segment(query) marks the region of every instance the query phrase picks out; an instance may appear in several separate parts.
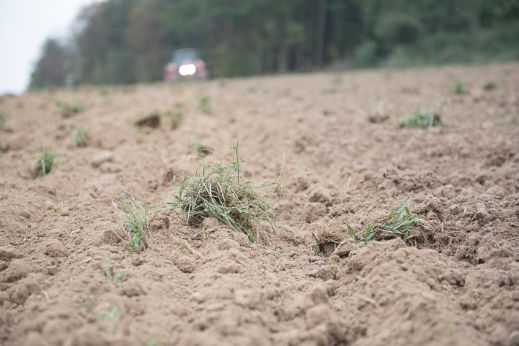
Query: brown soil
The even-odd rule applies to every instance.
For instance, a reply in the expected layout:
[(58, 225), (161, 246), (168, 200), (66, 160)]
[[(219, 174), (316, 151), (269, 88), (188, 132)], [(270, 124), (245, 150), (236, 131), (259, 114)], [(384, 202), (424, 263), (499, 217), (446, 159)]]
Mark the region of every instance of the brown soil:
[[(0, 111), (9, 116), (0, 138), (10, 148), (0, 155), (0, 344), (18, 345), (519, 345), (519, 64), (506, 64), (474, 67), (452, 67), (399, 71), (344, 72), (340, 83), (334, 74), (316, 74), (215, 81), (182, 85), (155, 85), (106, 89), (82, 88), (76, 91), (55, 91), (0, 97)], [(251, 245), (246, 236), (208, 218), (201, 229), (188, 228), (176, 211), (163, 211), (153, 220), (145, 251), (133, 254), (106, 231), (122, 229), (111, 206), (123, 191), (148, 204), (163, 205), (172, 198), (172, 177), (179, 179), (198, 168), (198, 154), (189, 148), (194, 139), (215, 150), (205, 159), (229, 162), (233, 154), (229, 145), (239, 139), (244, 175), (258, 181), (275, 180), (282, 169), (283, 194), (271, 197), (278, 232), (266, 242)], [(397, 239), (358, 244), (349, 239), (345, 225), (360, 227), (380, 218), (409, 196), (414, 211), (433, 232), (428, 241), (414, 248)], [(133, 125), (138, 118), (155, 111), (174, 110), (181, 101), (186, 107), (183, 124), (172, 130), (166, 121), (150, 131), (140, 131)], [(426, 130), (400, 129), (396, 119), (422, 108), (438, 112), (444, 125)], [(38, 149), (54, 148), (59, 156), (49, 175), (33, 179), (31, 171)], [(83, 103), (86, 112), (62, 120), (54, 102)], [(89, 129), (89, 146), (74, 149), (71, 138), (79, 126)], [(204, 115), (197, 107), (201, 96), (210, 96), (213, 115)], [(453, 95), (449, 86), (463, 80), (468, 94)], [(499, 89), (484, 92), (480, 82), (486, 79), (498, 81)], [(317, 246), (329, 256), (315, 254)]]

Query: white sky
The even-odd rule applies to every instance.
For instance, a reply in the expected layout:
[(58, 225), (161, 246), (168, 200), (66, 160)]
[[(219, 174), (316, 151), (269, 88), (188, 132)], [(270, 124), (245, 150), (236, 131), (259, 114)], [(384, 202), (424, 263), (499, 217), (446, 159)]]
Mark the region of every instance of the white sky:
[(0, 93), (12, 92), (19, 93), (24, 91), (29, 83), (30, 73), (39, 56), (40, 50), (47, 37), (66, 38), (74, 20), (82, 6), (94, 2), (94, 0), (0, 0)]

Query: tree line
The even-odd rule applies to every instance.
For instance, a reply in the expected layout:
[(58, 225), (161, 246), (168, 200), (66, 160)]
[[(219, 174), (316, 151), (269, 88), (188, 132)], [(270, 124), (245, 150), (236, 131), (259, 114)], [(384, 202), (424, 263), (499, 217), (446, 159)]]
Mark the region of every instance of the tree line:
[(228, 77), (281, 72), (310, 70), (326, 66), (344, 67), (395, 66), (483, 61), (494, 59), (519, 59), (519, 0), (233, 0), (106, 0), (84, 7), (76, 18), (71, 35), (64, 41), (51, 38), (47, 40), (31, 75), (30, 88), (71, 85), (149, 82), (161, 80), (163, 66), (170, 59), (173, 49), (185, 47), (198, 47), (213, 77)]

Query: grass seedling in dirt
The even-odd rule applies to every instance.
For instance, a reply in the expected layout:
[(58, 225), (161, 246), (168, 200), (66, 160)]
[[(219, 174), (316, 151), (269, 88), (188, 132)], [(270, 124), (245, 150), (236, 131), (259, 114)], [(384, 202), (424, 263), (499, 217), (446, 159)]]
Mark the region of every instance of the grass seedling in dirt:
[(203, 114), (210, 115), (214, 112), (212, 112), (211, 104), (209, 96), (202, 96), (199, 100), (199, 109)]
[(108, 97), (110, 93), (110, 87), (105, 85), (101, 85), (103, 86), (99, 86), (98, 89), (99, 94), (104, 97)]
[(201, 144), (198, 139), (193, 139), (192, 143), (190, 145), (190, 149), (196, 152), (199, 158), (202, 159), (209, 155), (214, 151), (211, 147)]
[(83, 305), (85, 309), (88, 313), (92, 313), (96, 305), (97, 301), (97, 297), (94, 292), (93, 292), (90, 290), (88, 290), (86, 294), (86, 296), (83, 302)]
[(409, 199), (407, 199), (397, 207), (391, 210), (383, 220), (371, 223), (362, 231), (356, 229), (347, 224), (348, 232), (356, 241), (367, 243), (371, 240), (385, 240), (395, 238), (401, 238), (408, 244), (416, 245), (416, 242), (423, 232), (415, 234), (410, 233), (411, 228), (413, 227), (423, 231), (424, 229), (422, 221), (414, 215), (409, 207)]
[(54, 161), (57, 155), (56, 154), (53, 150), (44, 150), (33, 167), (33, 171), (35, 176), (44, 176), (50, 173), (51, 170), (53, 166)]
[(465, 87), (463, 83), (459, 81), (456, 81), (451, 87), (451, 91), (456, 95), (462, 95), (466, 93)]
[(56, 105), (58, 108), (59, 113), (62, 118), (66, 119), (81, 113), (85, 111), (85, 107), (83, 105), (79, 104), (71, 104), (64, 102), (56, 101)]
[(268, 222), (272, 231), (274, 230), (274, 225), (270, 207), (264, 200), (265, 195), (261, 194), (259, 190), (265, 186), (254, 186), (252, 182), (241, 176), (241, 162), (238, 152), (238, 144), (236, 144), (234, 161), (229, 165), (217, 164), (205, 164), (193, 175), (185, 178), (175, 193), (173, 200), (168, 204), (172, 208), (179, 208), (183, 213), (185, 221), (190, 226), (199, 227), (206, 218), (213, 217), (236, 230), (246, 234), (250, 242), (255, 242), (258, 237), (265, 235), (254, 229), (255, 222), (260, 221)]
[(143, 342), (145, 346), (156, 346), (165, 345), (165, 343), (161, 342), (159, 339), (154, 336), (150, 336), (146, 338), (145, 338)]
[(7, 119), (7, 116), (3, 113), (0, 112), (0, 130), (4, 129)]
[[(114, 201), (112, 203), (119, 220), (123, 223), (123, 228), (126, 234), (127, 242), (127, 249), (131, 251), (141, 251), (147, 247), (147, 243), (145, 239), (145, 232), (149, 232), (149, 210), (143, 203), (138, 201), (133, 197), (122, 194), (118, 203)], [(113, 233), (119, 237), (119, 235), (115, 232)]]
[(104, 274), (106, 278), (111, 284), (116, 285), (117, 285), (124, 280), (126, 276), (126, 272), (120, 272), (114, 273), (114, 271), (109, 257), (107, 256), (103, 256), (102, 261), (102, 266)]
[(121, 316), (121, 310), (118, 305), (114, 305), (110, 310), (105, 310), (100, 312), (99, 314), (99, 318), (104, 321), (107, 322), (112, 323), (116, 323), (119, 319)]
[(172, 129), (176, 129), (180, 126), (183, 121), (185, 108), (185, 104), (183, 103), (177, 103), (176, 102), (174, 111), (170, 112), (167, 112), (165, 115), (169, 121)]
[(342, 75), (336, 75), (332, 80), (332, 84), (333, 84), (337, 85), (342, 84), (343, 80), (343, 79)]
[(87, 130), (83, 128), (78, 128), (80, 129), (77, 129), (73, 137), (73, 142), (75, 147), (86, 147), (87, 145), (88, 136), (88, 132)]
[(499, 85), (498, 84), (496, 81), (490, 80), (484, 80), (481, 84), (482, 89), (486, 91), (489, 91), (497, 89)]
[(428, 111), (421, 110), (414, 113), (408, 117), (400, 120), (399, 123), (401, 128), (420, 128), (424, 129), (430, 127), (435, 127), (441, 125), (441, 120), (438, 114)]

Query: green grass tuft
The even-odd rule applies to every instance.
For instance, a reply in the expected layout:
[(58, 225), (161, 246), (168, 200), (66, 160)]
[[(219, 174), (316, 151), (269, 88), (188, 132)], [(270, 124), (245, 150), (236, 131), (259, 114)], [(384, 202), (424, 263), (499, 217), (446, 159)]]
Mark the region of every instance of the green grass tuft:
[(460, 81), (456, 81), (451, 87), (451, 91), (456, 95), (462, 95), (466, 93), (466, 90), (464, 84)]
[(52, 150), (44, 150), (41, 154), (34, 166), (33, 169), (36, 176), (44, 176), (50, 173), (51, 170), (53, 166), (54, 161), (57, 156), (57, 154)]
[(440, 117), (436, 113), (428, 111), (421, 110), (414, 113), (408, 117), (400, 120), (399, 123), (401, 128), (420, 128), (424, 129), (430, 127), (435, 127), (441, 125), (441, 121)]
[(255, 187), (252, 182), (242, 177), (240, 172), (241, 162), (238, 153), (238, 145), (235, 145), (235, 160), (229, 165), (215, 164), (206, 164), (193, 175), (185, 178), (175, 193), (173, 200), (168, 205), (173, 208), (179, 208), (183, 213), (186, 223), (191, 226), (199, 227), (206, 218), (213, 217), (238, 231), (245, 233), (251, 242), (255, 242), (257, 237), (262, 235), (254, 228), (255, 221), (267, 221), (273, 231), (274, 225), (270, 207), (264, 200), (265, 195), (259, 194), (260, 187)]
[(183, 121), (184, 117), (185, 108), (185, 104), (183, 103), (177, 103), (176, 102), (174, 111), (166, 112), (165, 115), (168, 120), (169, 120), (172, 129), (175, 129), (179, 127)]
[(83, 128), (78, 128), (80, 129), (77, 129), (73, 137), (73, 142), (75, 147), (86, 147), (87, 145), (88, 136), (88, 132), (87, 130)]
[(7, 143), (1, 140), (0, 141), (0, 151), (1, 153), (5, 153), (5, 152), (9, 151), (10, 147), (11, 146)]
[(199, 108), (200, 112), (205, 113), (203, 114), (209, 115), (213, 114), (213, 113), (209, 96), (201, 96), (199, 100)]
[(127, 250), (139, 252), (147, 247), (147, 243), (145, 239), (145, 231), (149, 231), (149, 212), (147, 207), (141, 202), (136, 200), (133, 196), (129, 196), (125, 194), (122, 194), (118, 203), (114, 201), (113, 203), (114, 209), (118, 215), (118, 219), (122, 222), (124, 231), (126, 232), (128, 242), (127, 246)]
[(79, 104), (71, 104), (64, 102), (58, 101), (57, 100), (56, 105), (58, 108), (59, 113), (62, 118), (69, 118), (85, 111), (85, 107), (83, 105)]
[(332, 83), (333, 84), (338, 85), (343, 83), (343, 76), (341, 75), (337, 75), (333, 77), (331, 81)]
[(348, 232), (356, 241), (367, 243), (371, 240), (383, 240), (395, 238), (400, 238), (409, 244), (416, 244), (417, 235), (411, 235), (410, 231), (411, 227), (423, 228), (423, 224), (421, 220), (413, 214), (409, 206), (409, 200), (408, 198), (397, 207), (391, 210), (383, 220), (377, 222), (369, 223), (363, 231), (358, 230), (347, 224)]
[(7, 115), (6, 117), (5, 113), (0, 112), (0, 129), (3, 129), (4, 128), (7, 121)]

